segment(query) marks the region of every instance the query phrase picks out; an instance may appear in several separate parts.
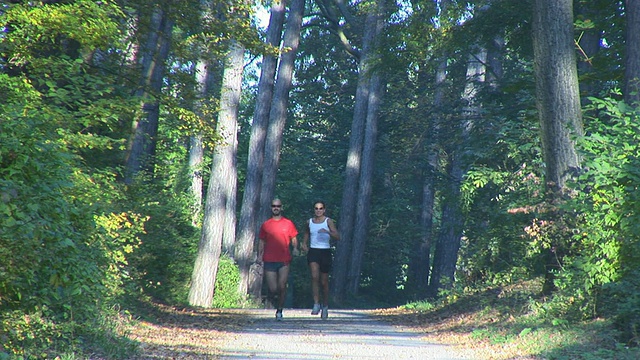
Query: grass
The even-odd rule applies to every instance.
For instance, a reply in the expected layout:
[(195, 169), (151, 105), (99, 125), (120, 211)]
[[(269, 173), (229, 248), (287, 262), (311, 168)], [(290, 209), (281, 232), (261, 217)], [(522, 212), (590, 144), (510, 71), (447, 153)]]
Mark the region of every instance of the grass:
[(424, 302), (411, 303), (397, 308), (376, 310), (379, 316), (396, 324), (421, 329), (427, 337), (439, 342), (454, 345), (461, 354), (473, 359), (507, 360), (511, 359), (588, 360), (628, 360), (640, 358), (640, 349), (633, 347), (627, 347), (616, 340), (617, 333), (609, 319), (599, 319), (576, 323), (545, 317), (543, 313), (537, 310), (542, 299), (538, 297), (541, 285), (537, 282), (531, 281), (517, 284), (509, 287), (489, 288), (460, 296), (451, 295), (439, 304)]

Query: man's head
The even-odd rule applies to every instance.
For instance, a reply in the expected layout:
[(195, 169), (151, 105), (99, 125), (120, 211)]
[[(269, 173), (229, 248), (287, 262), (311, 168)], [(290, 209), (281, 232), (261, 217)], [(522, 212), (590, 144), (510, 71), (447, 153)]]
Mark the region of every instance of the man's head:
[(282, 204), (281, 200), (276, 198), (277, 199), (273, 199), (271, 203), (271, 207), (272, 215), (275, 216), (280, 216), (282, 211)]

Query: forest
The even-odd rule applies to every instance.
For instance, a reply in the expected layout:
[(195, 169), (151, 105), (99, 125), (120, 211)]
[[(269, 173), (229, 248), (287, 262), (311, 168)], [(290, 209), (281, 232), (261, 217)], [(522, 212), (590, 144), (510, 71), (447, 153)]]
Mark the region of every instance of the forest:
[[(640, 338), (640, 10), (640, 0), (261, 0), (101, 0), (5, 0), (0, 3), (0, 358), (52, 358), (61, 354), (96, 352), (124, 341), (119, 321), (141, 299), (200, 308), (233, 308), (263, 306), (264, 288), (261, 265), (256, 262), (257, 228), (269, 217), (272, 198), (282, 199), (284, 215), (302, 229), (318, 199), (324, 201), (343, 238), (335, 244), (331, 288), (333, 306), (347, 308), (392, 307), (419, 301), (447, 301), (481, 288), (536, 280), (542, 287), (530, 306), (562, 324), (606, 318), (618, 332), (618, 342), (636, 348)], [(292, 262), (288, 307), (311, 307), (306, 260), (300, 256)]]

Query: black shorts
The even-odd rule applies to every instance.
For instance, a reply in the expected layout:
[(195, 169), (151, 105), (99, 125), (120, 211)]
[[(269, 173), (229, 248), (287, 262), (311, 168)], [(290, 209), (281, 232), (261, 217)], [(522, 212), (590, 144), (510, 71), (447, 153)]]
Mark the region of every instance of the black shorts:
[(290, 265), (288, 264), (290, 263), (280, 262), (264, 262), (264, 271), (269, 272), (278, 272), (282, 267)]
[(307, 263), (318, 263), (320, 267), (320, 273), (329, 273), (332, 268), (332, 249), (326, 249), (310, 248), (307, 255)]

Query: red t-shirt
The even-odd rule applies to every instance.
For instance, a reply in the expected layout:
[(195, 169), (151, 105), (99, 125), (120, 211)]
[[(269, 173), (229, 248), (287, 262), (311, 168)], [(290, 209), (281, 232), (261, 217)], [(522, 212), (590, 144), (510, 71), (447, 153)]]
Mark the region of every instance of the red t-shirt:
[(286, 218), (282, 217), (278, 220), (271, 218), (264, 222), (260, 229), (259, 238), (264, 241), (264, 245), (263, 262), (291, 262), (291, 254), (289, 250), (290, 240), (298, 234), (297, 230), (293, 222)]

